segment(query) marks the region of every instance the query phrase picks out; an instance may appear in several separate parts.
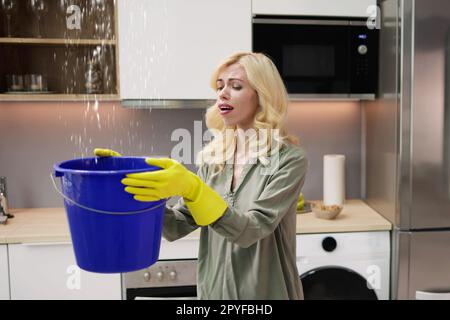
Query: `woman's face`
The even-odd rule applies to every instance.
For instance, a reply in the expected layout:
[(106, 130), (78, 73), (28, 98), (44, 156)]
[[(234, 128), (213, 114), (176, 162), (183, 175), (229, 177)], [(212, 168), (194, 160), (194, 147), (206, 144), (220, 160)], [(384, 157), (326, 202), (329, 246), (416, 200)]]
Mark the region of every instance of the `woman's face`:
[(227, 126), (231, 126), (235, 125), (237, 128), (246, 129), (253, 127), (254, 117), (258, 109), (259, 103), (257, 93), (249, 84), (245, 70), (240, 64), (236, 63), (227, 67), (220, 73), (216, 83), (218, 96), (217, 101), (217, 106), (224, 121)]

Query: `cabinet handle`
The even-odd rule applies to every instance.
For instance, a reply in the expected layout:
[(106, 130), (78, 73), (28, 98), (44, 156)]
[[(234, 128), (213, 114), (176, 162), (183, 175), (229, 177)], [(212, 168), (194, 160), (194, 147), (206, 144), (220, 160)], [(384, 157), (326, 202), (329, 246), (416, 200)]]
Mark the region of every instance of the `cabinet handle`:
[(33, 247), (42, 246), (53, 246), (58, 245), (56, 246), (65, 245), (71, 245), (71, 242), (38, 242), (34, 243), (22, 243), (22, 245), (27, 246)]
[(450, 292), (434, 292), (420, 291), (416, 291), (416, 300), (450, 300)]

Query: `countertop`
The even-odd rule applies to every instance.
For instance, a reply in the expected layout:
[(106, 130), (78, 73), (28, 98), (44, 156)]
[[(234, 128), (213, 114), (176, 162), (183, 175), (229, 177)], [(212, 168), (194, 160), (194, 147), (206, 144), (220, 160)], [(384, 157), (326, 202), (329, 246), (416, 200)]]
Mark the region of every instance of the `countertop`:
[(392, 228), (392, 224), (363, 201), (358, 199), (354, 199), (345, 201), (344, 207), (340, 214), (335, 219), (331, 220), (320, 219), (315, 217), (314, 213), (297, 214), (297, 234), (323, 233), (346, 232), (376, 231), (391, 230)]
[[(27, 209), (12, 209), (11, 213), (16, 217), (9, 219), (7, 225), (0, 225), (0, 244), (25, 243), (48, 242), (70, 242), (70, 234), (65, 213), (64, 208), (31, 208)], [(391, 230), (392, 226), (390, 222), (376, 212), (363, 201), (358, 199), (353, 200), (347, 200), (342, 211), (338, 217), (333, 220), (325, 220), (316, 218), (313, 213), (297, 214), (297, 234), (322, 233), (347, 232), (372, 231)], [(198, 238), (199, 234), (199, 229), (186, 237), (190, 238)]]

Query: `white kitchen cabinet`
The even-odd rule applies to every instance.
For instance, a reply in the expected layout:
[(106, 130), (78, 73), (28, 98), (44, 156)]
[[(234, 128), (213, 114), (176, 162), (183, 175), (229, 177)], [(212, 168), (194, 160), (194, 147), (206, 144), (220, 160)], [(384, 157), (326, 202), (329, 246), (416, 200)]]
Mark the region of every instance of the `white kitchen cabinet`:
[(121, 99), (215, 99), (215, 93), (210, 87), (210, 75), (220, 61), (232, 53), (238, 51), (250, 51), (252, 47), (251, 38), (251, 0), (197, 0), (193, 1), (177, 0), (127, 0), (118, 2), (120, 89)]
[(9, 273), (8, 260), (7, 245), (0, 245), (0, 300), (8, 300), (10, 299), (9, 288)]
[(11, 299), (45, 299), (55, 299), (59, 300), (80, 299), (97, 299), (102, 300), (121, 299), (121, 279), (120, 274), (99, 274), (87, 272), (82, 270), (76, 265), (71, 243), (41, 243), (39, 244), (15, 244), (9, 245)]
[(327, 0), (257, 0), (252, 0), (252, 14), (279, 15), (292, 15), (315, 16), (326, 16), (349, 17), (368, 17), (374, 9), (376, 4), (376, 0), (337, 0), (333, 1)]

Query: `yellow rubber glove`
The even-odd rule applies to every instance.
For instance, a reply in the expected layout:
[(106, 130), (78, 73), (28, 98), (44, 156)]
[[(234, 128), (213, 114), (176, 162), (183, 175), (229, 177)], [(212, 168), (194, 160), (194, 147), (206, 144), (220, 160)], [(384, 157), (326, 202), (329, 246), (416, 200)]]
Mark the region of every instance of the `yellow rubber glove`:
[(100, 157), (105, 157), (118, 156), (122, 156), (121, 154), (115, 151), (108, 149), (95, 148), (94, 151), (94, 155)]
[(297, 210), (300, 211), (304, 209), (304, 198), (302, 193), (300, 193), (300, 194), (297, 205)]
[(169, 158), (147, 158), (145, 163), (162, 168), (162, 170), (145, 172), (141, 173), (129, 174), (121, 181), (126, 186), (125, 191), (134, 195), (134, 199), (145, 202), (150, 201), (155, 201), (175, 196), (182, 196), (196, 223), (201, 226), (205, 226), (214, 222), (224, 214), (228, 204), (212, 189), (206, 184), (195, 174), (191, 172), (180, 163)]

